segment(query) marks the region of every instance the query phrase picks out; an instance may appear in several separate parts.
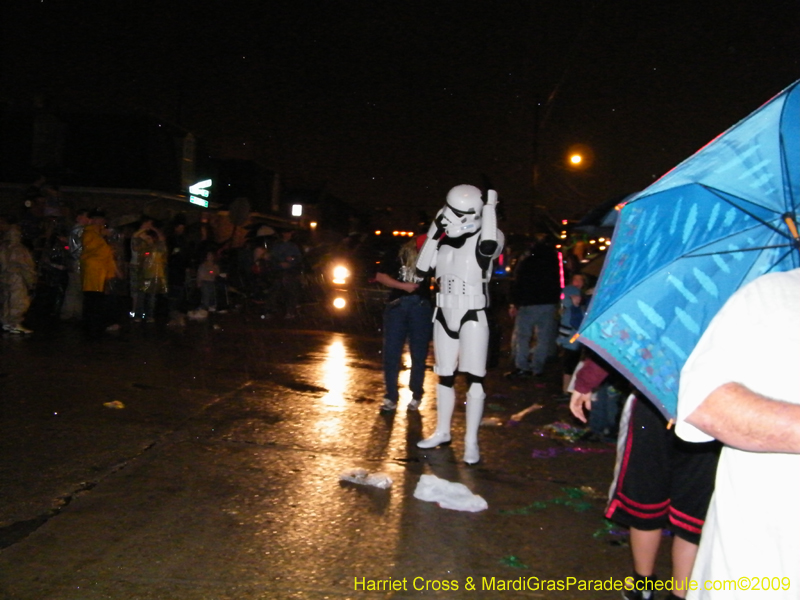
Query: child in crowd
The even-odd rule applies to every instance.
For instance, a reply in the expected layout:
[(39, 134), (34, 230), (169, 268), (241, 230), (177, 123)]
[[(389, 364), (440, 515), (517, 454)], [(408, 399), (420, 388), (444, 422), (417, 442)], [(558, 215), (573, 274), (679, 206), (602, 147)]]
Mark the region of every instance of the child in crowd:
[(219, 273), (219, 266), (214, 252), (207, 252), (205, 261), (198, 266), (197, 273), (197, 285), (201, 292), (201, 308), (209, 312), (215, 312), (217, 303), (216, 294), (216, 280)]
[[(653, 600), (652, 584), (657, 579), (654, 573), (663, 528), (672, 530), (672, 577), (681, 586), (673, 589), (667, 600), (683, 599), (686, 594), (685, 582), (690, 577), (705, 517), (714, 486), (714, 479), (720, 448), (719, 442), (691, 443), (679, 439), (664, 417), (651, 402), (635, 391), (627, 399), (620, 419), (616, 466), (605, 516), (618, 524), (629, 527), (633, 572), (631, 580), (636, 588), (623, 590), (623, 598), (630, 600)], [(572, 414), (583, 423), (587, 421), (586, 410), (593, 412), (592, 394), (613, 370), (589, 356), (577, 373), (570, 405)]]
[(573, 374), (580, 360), (582, 344), (572, 339), (579, 329), (586, 312), (586, 304), (583, 292), (586, 281), (585, 275), (575, 274), (571, 280), (571, 284), (564, 288), (561, 302), (560, 321), (557, 342), (562, 348), (562, 390), (565, 396), (570, 396), (569, 385)]

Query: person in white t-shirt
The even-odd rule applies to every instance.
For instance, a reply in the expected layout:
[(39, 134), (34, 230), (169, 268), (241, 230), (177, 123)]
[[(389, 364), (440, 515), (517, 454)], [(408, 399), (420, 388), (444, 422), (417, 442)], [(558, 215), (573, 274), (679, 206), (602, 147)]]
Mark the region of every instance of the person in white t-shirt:
[(715, 438), (724, 443), (717, 470), (715, 490), (705, 523), (692, 577), (699, 589), (689, 591), (688, 599), (751, 599), (755, 590), (765, 590), (772, 600), (798, 597), (800, 585), (800, 268), (788, 272), (765, 274), (737, 291), (714, 318), (681, 372), (676, 434), (689, 441), (700, 442)]

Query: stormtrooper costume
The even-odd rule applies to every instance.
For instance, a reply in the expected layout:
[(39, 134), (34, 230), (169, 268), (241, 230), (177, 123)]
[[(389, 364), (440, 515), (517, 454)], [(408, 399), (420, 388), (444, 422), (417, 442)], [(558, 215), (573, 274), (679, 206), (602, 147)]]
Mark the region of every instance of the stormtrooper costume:
[(456, 370), (466, 374), (469, 385), (466, 402), (466, 424), (464, 462), (475, 465), (480, 459), (477, 435), (482, 415), (485, 396), (483, 385), (486, 369), (489, 335), (489, 328), (485, 310), (489, 304), (488, 284), (491, 276), (493, 262), (501, 253), (504, 242), (503, 234), (497, 229), (496, 216), (497, 193), (491, 189), (487, 193), (487, 204), (483, 203), (480, 189), (470, 185), (459, 185), (449, 191), (445, 205), (438, 213), (430, 227), (427, 239), (420, 252), (416, 265), (417, 279), (421, 281), (433, 270), (438, 287), (434, 323), (435, 372), (439, 377), (437, 388), (437, 428), (431, 436), (417, 443), (419, 448), (430, 448), (449, 443), (451, 439), (451, 420), (455, 404), (454, 382)]

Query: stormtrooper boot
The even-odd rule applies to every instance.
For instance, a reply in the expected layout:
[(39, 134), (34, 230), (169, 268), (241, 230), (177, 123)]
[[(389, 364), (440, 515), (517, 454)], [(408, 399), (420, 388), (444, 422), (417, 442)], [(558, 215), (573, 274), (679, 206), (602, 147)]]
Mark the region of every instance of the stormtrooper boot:
[(455, 400), (455, 392), (454, 388), (437, 384), (437, 427), (434, 433), (429, 437), (418, 442), (417, 447), (425, 449), (433, 448), (437, 446), (450, 443), (451, 439), (450, 431), (452, 415), (454, 410)]
[(485, 396), (482, 385), (478, 383), (472, 383), (467, 394), (466, 409), (466, 422), (464, 462), (471, 465), (476, 464), (480, 461), (480, 455), (478, 443), (478, 432), (482, 418)]

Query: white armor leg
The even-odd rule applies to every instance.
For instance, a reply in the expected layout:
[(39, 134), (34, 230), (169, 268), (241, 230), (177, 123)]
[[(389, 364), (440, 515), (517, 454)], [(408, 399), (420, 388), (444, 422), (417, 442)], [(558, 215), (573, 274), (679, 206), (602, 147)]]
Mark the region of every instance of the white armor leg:
[(466, 420), (465, 447), (463, 459), (466, 464), (477, 464), (480, 460), (480, 455), (478, 443), (478, 432), (482, 418), (485, 396), (484, 390), (482, 384), (475, 382), (470, 387), (467, 393), (466, 408)]
[[(437, 426), (435, 432), (429, 437), (418, 442), (417, 446), (421, 448), (432, 448), (451, 440), (450, 430), (452, 417), (455, 405), (455, 388), (437, 384)], [(453, 376), (458, 360), (459, 341), (449, 337), (440, 323), (437, 320), (434, 324), (434, 343), (435, 363), (434, 372), (441, 376)]]
[[(486, 373), (486, 363), (488, 351), (489, 330), (487, 318), (484, 311), (478, 311), (478, 321), (470, 321), (464, 324), (461, 331), (461, 339), (459, 369), (475, 377), (484, 377)], [(464, 462), (468, 464), (477, 464), (480, 459), (478, 440), (478, 433), (483, 413), (485, 395), (483, 385), (479, 382), (473, 381), (468, 389), (466, 401), (466, 421)]]
[(454, 388), (438, 384), (437, 387), (437, 426), (435, 432), (429, 437), (418, 442), (417, 446), (424, 449), (433, 448), (442, 444), (448, 444), (451, 440), (451, 435), (450, 430), (452, 417), (455, 405), (455, 392)]
[(489, 335), (490, 333), (485, 311), (477, 311), (478, 320), (467, 321), (461, 328), (458, 344), (458, 371), (465, 373), (469, 373), (477, 377), (485, 377), (488, 352)]

